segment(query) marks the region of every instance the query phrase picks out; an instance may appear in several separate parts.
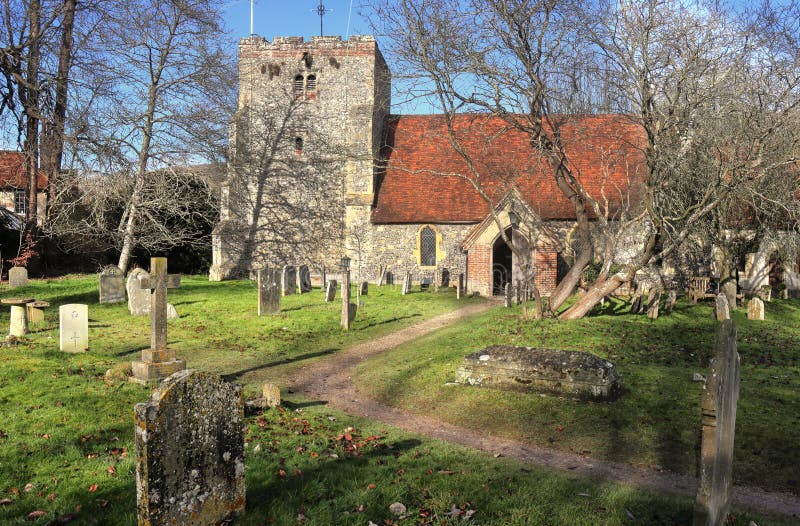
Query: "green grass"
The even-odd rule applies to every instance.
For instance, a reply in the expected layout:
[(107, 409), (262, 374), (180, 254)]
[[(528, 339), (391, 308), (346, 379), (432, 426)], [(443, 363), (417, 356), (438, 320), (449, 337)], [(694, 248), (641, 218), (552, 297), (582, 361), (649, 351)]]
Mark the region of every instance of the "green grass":
[[(237, 524), (391, 524), (389, 507), (395, 500), (407, 506), (407, 516), (393, 521), (399, 524), (457, 524), (464, 521), (447, 515), (453, 507), (474, 512), (472, 524), (629, 524), (628, 511), (636, 517), (636, 524), (687, 524), (692, 501), (656, 495), (606, 481), (593, 481), (521, 465), (351, 417), (288, 395), (287, 409), (247, 418), (247, 511)], [(16, 345), (0, 346), (0, 524), (40, 524), (74, 514), (71, 524), (136, 524), (132, 405), (149, 397), (148, 389), (116, 378), (106, 379), (104, 372), (137, 358), (137, 350), (149, 346), (148, 318), (130, 316), (125, 305), (98, 305), (95, 277), (70, 276), (64, 279), (34, 282), (23, 290), (0, 289), (0, 297), (28, 295), (51, 302), (45, 322)], [(304, 365), (351, 344), (388, 333), (464, 304), (455, 300), (453, 293), (416, 293), (400, 298), (399, 288), (371, 288), (351, 333), (343, 333), (338, 324), (341, 303), (324, 304), (321, 291), (282, 299), (283, 313), (260, 318), (255, 315), (256, 289), (249, 281), (210, 283), (202, 277), (185, 277), (181, 288), (168, 293), (182, 317), (169, 322), (168, 341), (191, 366), (220, 373), (246, 385), (246, 394), (255, 395), (262, 380), (281, 381)], [(90, 352), (76, 356), (58, 351), (57, 305), (74, 302), (90, 304)], [(400, 364), (408, 390), (417, 388), (416, 378), (430, 374), (439, 389), (437, 352)], [(767, 370), (768, 390), (794, 404), (795, 376), (782, 386), (769, 378), (779, 371), (780, 378), (793, 374), (786, 364)], [(779, 449), (773, 442), (783, 436), (784, 444), (799, 443), (792, 431), (763, 428), (763, 459)], [(496, 330), (523, 331), (530, 325), (507, 317), (508, 312), (500, 309), (487, 317)], [(734, 524), (791, 524), (791, 520), (737, 512)], [(466, 350), (474, 348), (486, 326), (471, 334), (448, 333)], [(492, 414), (484, 414), (485, 428), (495, 432)], [(8, 307), (0, 311), (0, 326), (8, 326)], [(546, 321), (554, 336), (564, 325)], [(46, 514), (30, 522), (27, 514), (39, 510)], [(777, 351), (763, 359), (789, 359)], [(795, 453), (782, 448), (786, 465)], [(402, 399), (413, 399), (400, 389), (393, 392)], [(794, 406), (782, 407), (784, 421)], [(781, 306), (796, 316), (792, 303)], [(522, 413), (506, 419), (523, 421)], [(687, 414), (696, 409), (686, 401)], [(747, 411), (758, 412), (764, 409), (757, 405)], [(441, 390), (452, 399), (454, 391)]]
[[(716, 322), (711, 318), (711, 306), (680, 304), (676, 312), (653, 321), (645, 317), (621, 313), (624, 305), (616, 302), (606, 306), (607, 311), (572, 322), (521, 320), (517, 309), (491, 311), (465, 324), (455, 325), (360, 364), (355, 380), (361, 388), (382, 402), (474, 429), (490, 429), (493, 434), (529, 441), (548, 447), (641, 466), (655, 466), (695, 476), (699, 447), (701, 383), (690, 381), (694, 372), (706, 374), (715, 339)], [(800, 449), (787, 444), (800, 444), (800, 306), (797, 302), (775, 301), (767, 305), (767, 321), (748, 321), (743, 308), (734, 312), (742, 364), (735, 444), (734, 475), (736, 483), (800, 494)], [(452, 385), (456, 370), (466, 355), (491, 344), (502, 344), (590, 351), (615, 363), (624, 380), (625, 394), (613, 403), (585, 402), (556, 397)]]

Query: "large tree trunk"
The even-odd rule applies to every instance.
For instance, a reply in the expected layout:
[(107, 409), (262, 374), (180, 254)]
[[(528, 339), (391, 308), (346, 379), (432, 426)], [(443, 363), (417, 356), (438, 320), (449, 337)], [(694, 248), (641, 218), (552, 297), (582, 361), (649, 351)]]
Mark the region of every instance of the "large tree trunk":
[(25, 121), (25, 142), (23, 148), (26, 159), (26, 180), (27, 184), (26, 193), (27, 202), (26, 211), (26, 221), (29, 229), (35, 228), (37, 220), (38, 196), (38, 175), (39, 167), (38, 163), (40, 110), (39, 83), (40, 33), (41, 29), (40, 24), (41, 7), (38, 0), (31, 0), (28, 8), (29, 12), (29, 44), (24, 103)]
[(593, 307), (605, 297), (611, 294), (621, 285), (631, 279), (632, 274), (622, 273), (616, 273), (605, 280), (596, 282), (590, 286), (586, 294), (580, 298), (569, 308), (559, 316), (560, 319), (567, 320), (580, 319), (590, 312)]

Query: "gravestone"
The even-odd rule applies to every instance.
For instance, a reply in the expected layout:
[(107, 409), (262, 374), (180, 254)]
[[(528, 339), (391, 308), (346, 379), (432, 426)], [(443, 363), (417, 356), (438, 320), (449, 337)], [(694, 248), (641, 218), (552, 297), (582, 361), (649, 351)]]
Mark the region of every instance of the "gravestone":
[(40, 323), (44, 323), (44, 308), (51, 306), (48, 302), (42, 301), (33, 301), (26, 304), (27, 317), (29, 324)]
[(10, 289), (27, 286), (28, 284), (28, 273), (27, 268), (23, 267), (16, 266), (9, 269), (8, 278), (9, 282), (8, 284)]
[(411, 274), (410, 272), (406, 272), (404, 279), (402, 284), (401, 295), (405, 295), (411, 292)]
[(282, 273), (281, 288), (282, 294), (283, 296), (292, 295), (296, 293), (296, 270), (294, 266), (288, 265), (283, 267)]
[(382, 266), (381, 265), (379, 272), (379, 276), (377, 284), (378, 288), (379, 287), (383, 286), (386, 281), (387, 270), (388, 269)]
[(772, 287), (768, 285), (759, 288), (756, 292), (757, 296), (766, 302), (771, 302)]
[(167, 319), (177, 319), (180, 317), (174, 305), (170, 303), (167, 303), (167, 307), (166, 314)]
[(368, 295), (368, 283), (367, 281), (363, 281), (360, 286), (360, 296), (364, 296)]
[(268, 268), (257, 270), (258, 304), (257, 313), (259, 317), (266, 314), (274, 314), (280, 312), (280, 302), (281, 292), (279, 286), (280, 275), (277, 269)]
[(587, 352), (541, 349), (497, 345), (488, 347), (465, 357), (463, 364), (456, 372), (456, 382), (469, 385), (496, 388), (506, 390), (529, 392), (548, 392), (580, 398), (612, 399), (621, 393), (621, 378), (613, 364)]
[(647, 317), (651, 319), (657, 319), (659, 314), (659, 306), (662, 294), (661, 291), (651, 290), (648, 296)]
[(504, 287), (504, 304), (506, 308), (512, 307), (513, 303), (513, 292), (511, 282), (507, 282)]
[(456, 293), (457, 299), (461, 299), (463, 297), (464, 293), (464, 274), (459, 272), (456, 290)]
[(99, 287), (99, 303), (119, 303), (126, 301), (125, 284), (124, 279), (122, 274), (118, 267), (112, 265), (104, 268), (100, 274)]
[(673, 311), (677, 301), (677, 293), (673, 290), (668, 291), (667, 299), (665, 303), (665, 307), (664, 310), (667, 314)]
[(730, 320), (725, 320), (718, 329), (716, 341), (715, 354), (711, 361), (709, 375), (704, 387), (702, 397), (702, 438), (698, 487), (694, 510), (693, 526), (721, 526), (725, 524), (731, 501), (732, 487), (733, 483), (732, 472), (735, 426), (740, 380), (739, 374), (740, 360), (737, 349), (735, 324)]
[(729, 310), (737, 309), (737, 301), (736, 297), (737, 289), (737, 283), (735, 279), (730, 279), (722, 283), (720, 288), (720, 292), (725, 294), (728, 300)]
[(442, 269), (440, 272), (440, 276), (439, 285), (440, 287), (445, 288), (450, 286), (450, 271), (447, 269)]
[(280, 389), (276, 384), (267, 383), (262, 385), (262, 391), (264, 402), (264, 409), (269, 409), (278, 407), (281, 403), (281, 396)]
[(138, 523), (154, 526), (172, 524), (216, 525), (245, 509), (244, 415), (241, 388), (225, 382), (218, 376), (195, 370), (184, 370), (171, 375), (153, 392), (147, 402), (134, 406)]
[(716, 320), (720, 321), (729, 320), (730, 318), (730, 311), (727, 297), (724, 293), (720, 293), (716, 295), (715, 305), (714, 316)]
[(747, 308), (747, 318), (754, 320), (765, 320), (764, 305), (764, 301), (757, 297), (753, 297), (755, 298), (750, 299)]
[(126, 288), (128, 299), (129, 312), (135, 316), (141, 316), (150, 314), (150, 294), (148, 290), (141, 288), (140, 284), (142, 280), (149, 280), (150, 276), (148, 272), (140, 268), (131, 271), (128, 276), (126, 284)]
[(352, 305), (350, 302), (350, 271), (345, 269), (342, 273), (342, 288), (341, 292), (342, 302), (341, 325), (344, 330), (349, 330), (352, 321), (354, 317), (352, 313)]
[(310, 292), (312, 288), (311, 280), (311, 276), (308, 265), (302, 265), (298, 268), (297, 277), (297, 287), (300, 293), (305, 293)]
[(12, 305), (10, 309), (10, 326), (9, 335), (16, 337), (24, 337), (28, 330), (27, 310), (25, 304), (21, 305)]
[(793, 299), (800, 298), (800, 273), (794, 272), (790, 270), (784, 270), (784, 283), (785, 287), (784, 292), (785, 299)]
[(60, 350), (64, 352), (75, 353), (79, 353), (88, 350), (88, 305), (82, 304), (67, 304), (59, 306), (59, 320)]
[(325, 295), (325, 302), (330, 302), (334, 300), (336, 292), (337, 282), (336, 280), (330, 280), (327, 285)]
[(131, 363), (133, 375), (130, 380), (137, 383), (146, 384), (158, 381), (178, 371), (185, 369), (185, 361), (177, 358), (174, 350), (168, 349), (167, 344), (167, 289), (180, 287), (180, 274), (167, 274), (167, 259), (154, 257), (151, 261), (151, 276), (146, 278), (140, 277), (134, 281), (141, 289), (149, 292), (150, 301), (151, 331), (151, 345), (149, 349), (141, 351), (141, 361)]

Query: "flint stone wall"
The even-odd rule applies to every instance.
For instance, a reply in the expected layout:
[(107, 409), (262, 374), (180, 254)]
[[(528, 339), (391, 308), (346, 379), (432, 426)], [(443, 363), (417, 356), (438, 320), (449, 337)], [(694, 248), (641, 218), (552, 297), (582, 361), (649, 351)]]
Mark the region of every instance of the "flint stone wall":
[(184, 370), (173, 374), (164, 380), (145, 403), (136, 404), (134, 410), (135, 428), (137, 500), (139, 524), (157, 525), (174, 524), (216, 525), (232, 514), (244, 509), (245, 501), (243, 414), (243, 402), (241, 388), (225, 382), (218, 376), (195, 370)]
[(456, 381), (463, 384), (526, 392), (546, 392), (580, 398), (609, 399), (617, 398), (621, 391), (621, 377), (612, 363), (586, 352), (576, 351), (537, 349), (526, 347), (500, 346), (491, 346), (465, 357), (463, 365), (456, 371)]

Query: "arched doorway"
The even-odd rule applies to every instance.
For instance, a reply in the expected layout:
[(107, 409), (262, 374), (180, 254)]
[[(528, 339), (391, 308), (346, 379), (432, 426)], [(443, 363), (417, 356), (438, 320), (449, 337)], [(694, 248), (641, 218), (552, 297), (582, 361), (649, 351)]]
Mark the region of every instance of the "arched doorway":
[[(500, 295), (504, 294), (505, 285), (513, 280), (513, 254), (511, 249), (504, 240), (502, 236), (498, 236), (493, 245), (492, 256), (492, 291), (493, 295)], [(510, 227), (505, 233), (510, 240), (512, 236), (512, 231)]]

